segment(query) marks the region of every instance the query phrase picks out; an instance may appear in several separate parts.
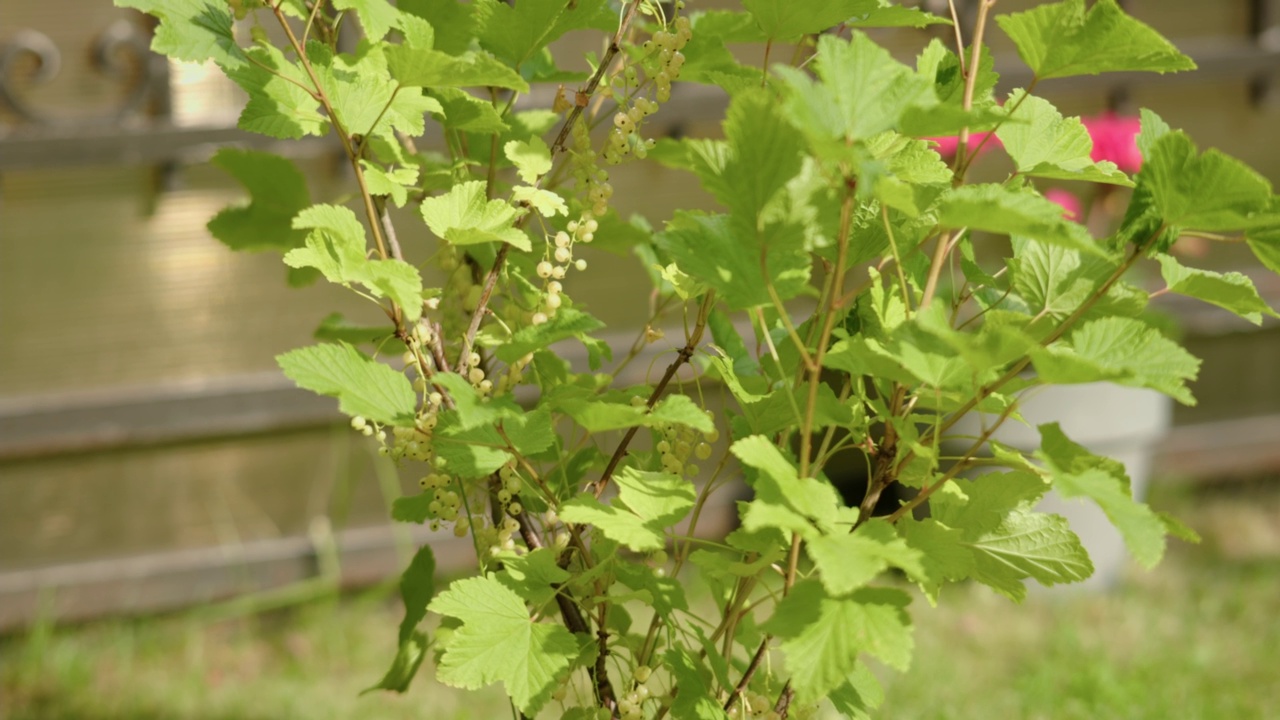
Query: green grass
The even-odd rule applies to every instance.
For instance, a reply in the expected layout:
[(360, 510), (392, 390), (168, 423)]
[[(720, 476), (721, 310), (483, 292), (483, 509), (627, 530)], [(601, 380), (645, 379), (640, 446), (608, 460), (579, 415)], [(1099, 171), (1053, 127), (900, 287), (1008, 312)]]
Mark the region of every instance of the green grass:
[[(1152, 504), (1175, 511), (1207, 538), (1199, 548), (1175, 543), (1165, 563), (1152, 573), (1135, 571), (1126, 583), (1110, 593), (1035, 593), (1019, 607), (979, 587), (948, 588), (936, 610), (920, 600), (912, 607), (918, 627), (914, 665), (907, 675), (885, 674), (887, 697), (881, 716), (895, 720), (936, 719), (1241, 719), (1275, 717), (1280, 701), (1280, 545), (1280, 482), (1210, 489), (1162, 488)], [(418, 678), (407, 695), (357, 694), (379, 678), (391, 656), (398, 610), (384, 591), (344, 600), (316, 602), (293, 609), (217, 622), (197, 613), (130, 621), (107, 621), (69, 628), (42, 627), (0, 642), (0, 718), (263, 720), (281, 718), (510, 718), (504, 699), (496, 693), (467, 695)]]

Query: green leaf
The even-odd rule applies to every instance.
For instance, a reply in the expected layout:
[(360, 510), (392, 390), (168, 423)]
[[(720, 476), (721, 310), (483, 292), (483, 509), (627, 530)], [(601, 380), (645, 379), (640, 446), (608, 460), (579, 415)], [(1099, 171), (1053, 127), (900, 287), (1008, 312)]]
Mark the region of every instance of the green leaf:
[(429, 508), (430, 503), (434, 500), (434, 496), (426, 493), (399, 497), (394, 499), (391, 514), (394, 521), (418, 524), (424, 523), (431, 515)]
[(499, 422), (520, 417), (523, 413), (519, 405), (509, 396), (483, 399), (469, 381), (456, 373), (435, 372), (431, 377), (431, 383), (445, 390), (453, 400), (455, 407), (449, 414), (456, 413), (457, 421), (453, 426), (464, 432), (483, 426), (491, 426)]
[(214, 236), (233, 250), (244, 251), (277, 250), (284, 251), (301, 246), (307, 234), (292, 227), (292, 218), (311, 204), (305, 177), (291, 161), (277, 155), (257, 151), (226, 147), (219, 150), (209, 161), (231, 174), (248, 191), (250, 200), (247, 205), (231, 206), (222, 210), (210, 220), (207, 227)]
[(728, 216), (679, 211), (664, 232), (655, 236), (655, 242), (675, 259), (679, 269), (716, 290), (731, 310), (771, 304), (765, 283), (771, 283), (782, 300), (795, 297), (807, 288), (811, 261), (803, 246), (803, 237), (796, 226), (772, 224), (755, 233), (734, 224)]
[(762, 625), (762, 629), (784, 640), (781, 645), (798, 698), (805, 704), (817, 702), (845, 682), (854, 671), (860, 652), (870, 653), (894, 668), (905, 671), (909, 665), (914, 643), (906, 610), (910, 597), (898, 590), (865, 588), (845, 597), (831, 597), (825, 593), (821, 584), (814, 580), (806, 580), (796, 584), (790, 592), (777, 606), (772, 617)]
[(405, 607), (405, 616), (400, 624), (399, 637), (401, 643), (406, 642), (413, 634), (419, 622), (426, 616), (428, 604), (435, 593), (434, 578), (436, 565), (430, 545), (423, 545), (415, 554), (410, 564), (402, 574), (400, 582), (400, 594)]
[(566, 307), (560, 309), (548, 322), (538, 325), (528, 325), (520, 328), (510, 340), (496, 349), (495, 356), (503, 362), (511, 363), (528, 354), (548, 347), (556, 343), (567, 339), (588, 337), (592, 332), (604, 327), (604, 323), (595, 317), (579, 309)]
[(859, 663), (844, 685), (831, 692), (829, 698), (834, 708), (851, 720), (872, 720), (871, 711), (879, 707), (884, 702), (884, 691), (875, 674), (863, 663)]
[[(1276, 273), (1280, 273), (1280, 223), (1277, 227), (1269, 228), (1255, 228), (1246, 233), (1246, 242), (1260, 262), (1267, 268)], [(1280, 211), (1280, 203), (1273, 202), (1273, 206), (1277, 206), (1277, 210)]]
[(1091, 159), (1093, 144), (1090, 134), (1079, 118), (1064, 118), (1050, 102), (1015, 89), (1010, 95), (1005, 106), (1016, 107), (1017, 122), (1002, 124), (996, 133), (1020, 173), (1037, 177), (1105, 183), (1132, 187), (1132, 181), (1112, 163), (1107, 161), (1096, 163)]
[(856, 27), (922, 27), (936, 23), (950, 24), (947, 20), (921, 12), (917, 9), (894, 6), (883, 0), (743, 0), (743, 7), (751, 13), (760, 29), (766, 37), (777, 40), (790, 40), (802, 35), (819, 33), (841, 23)]
[(861, 158), (857, 165), (858, 178), (886, 206), (899, 210), (912, 217), (921, 215), (951, 183), (952, 173), (927, 141), (912, 139), (889, 130), (868, 139), (865, 144), (870, 158)]
[(1043, 460), (1055, 489), (1065, 498), (1086, 497), (1093, 500), (1120, 532), (1133, 556), (1148, 569), (1158, 564), (1164, 553), (1166, 528), (1162, 519), (1147, 506), (1133, 499), (1129, 479), (1122, 464), (1116, 460), (1096, 456), (1067, 438), (1056, 422), (1039, 426), (1043, 446), (1035, 455)]
[(792, 122), (806, 134), (816, 150), (829, 151), (848, 139), (864, 139), (885, 131), (900, 129), (902, 118), (911, 108), (929, 108), (938, 104), (931, 79), (924, 77), (895, 59), (861, 32), (854, 31), (849, 42), (832, 35), (822, 35), (818, 41), (815, 70), (821, 82), (817, 84), (802, 71), (783, 66), (775, 69), (789, 90), (785, 107)]
[(355, 10), (367, 39), (371, 41), (377, 41), (382, 39), (392, 27), (396, 26), (400, 12), (386, 0), (333, 0), (333, 7), (338, 10)]
[(441, 112), (438, 101), (424, 95), (416, 87), (403, 87), (392, 80), (381, 45), (361, 45), (357, 54), (334, 54), (327, 45), (314, 41), (308, 43), (307, 54), (320, 85), (342, 126), (349, 135), (385, 135), (398, 130), (415, 137), (425, 132), (424, 115), (428, 112)]
[(717, 701), (710, 687), (710, 674), (685, 650), (676, 647), (666, 651), (663, 656), (665, 666), (670, 672), (675, 683), (681, 690), (674, 699), (671, 708), (673, 720), (729, 720), (728, 716)]
[(958, 581), (970, 577), (975, 567), (974, 554), (964, 544), (964, 535), (961, 531), (942, 524), (933, 518), (917, 521), (905, 518), (898, 523), (907, 545), (920, 552), (923, 574), (917, 581), (925, 592), (931, 603), (936, 604), (940, 587), (945, 581)]
[(281, 51), (272, 46), (256, 46), (248, 50), (246, 56), (253, 61), (234, 66), (223, 67), (227, 76), (248, 94), (248, 100), (239, 117), (238, 126), (242, 129), (281, 139), (298, 139), (306, 135), (324, 136), (328, 131), (329, 121), (321, 112), (320, 102), (308, 92), (314, 85), (304, 69), (296, 63), (285, 58)]
[(294, 350), (277, 356), (276, 360), (286, 375), (300, 387), (324, 395), (338, 397), (341, 411), (352, 416), (361, 416), (376, 422), (401, 427), (414, 427), (417, 398), (408, 379), (402, 374), (368, 357), (350, 345), (341, 342), (336, 344), (322, 344)]
[(435, 86), (430, 89), (431, 96), (439, 101), (442, 107), (442, 123), (445, 127), (462, 131), (488, 134), (508, 132), (508, 127), (492, 104), (471, 95), (465, 91), (455, 88)]
[(1095, 256), (1088, 256), (1063, 246), (1036, 242), (1014, 243), (1014, 257), (1009, 263), (1012, 276), (1011, 287), (1033, 315), (1042, 315), (1057, 320), (1063, 320), (1077, 310), (1113, 272), (1113, 264)]
[(1248, 320), (1257, 326), (1261, 324), (1263, 314), (1277, 318), (1277, 313), (1262, 299), (1252, 281), (1239, 272), (1218, 273), (1206, 270), (1189, 268), (1181, 265), (1172, 256), (1160, 255), (1156, 258), (1160, 263), (1163, 276), (1169, 291), (1193, 297), (1218, 306)]
[(668, 473), (646, 472), (629, 467), (614, 475), (613, 480), (619, 488), (618, 500), (646, 523), (660, 527), (669, 527), (684, 518), (694, 505), (696, 494), (693, 484), (679, 476)]
[(1042, 380), (1048, 383), (1068, 384), (1108, 380), (1125, 386), (1150, 388), (1166, 394), (1187, 405), (1194, 405), (1196, 401), (1184, 384), (1197, 376), (1200, 362), (1180, 346), (1143, 322), (1131, 318), (1107, 317), (1085, 323), (1072, 333), (1068, 342), (1033, 351), (1032, 356), (1036, 370)]
[(1243, 163), (1214, 149), (1198, 155), (1196, 146), (1186, 134), (1176, 131), (1162, 135), (1152, 143), (1137, 179), (1139, 190), (1148, 194), (1155, 211), (1166, 225), (1187, 229), (1222, 231), (1249, 229), (1265, 218), (1275, 218), (1271, 208), (1272, 188), (1266, 179)]
[(452, 55), (457, 55), (466, 51), (471, 41), (475, 37), (476, 23), (474, 16), (474, 8), (457, 0), (397, 0), (397, 7), (402, 11), (401, 26), (405, 25), (407, 15), (429, 21), (428, 27), (432, 28), (432, 43), (420, 43), (425, 47), (431, 47)]
[(1099, 0), (1086, 12), (1084, 0), (1065, 0), (1061, 2), (1043, 5), (1024, 12), (999, 16), (995, 19), (1003, 31), (1013, 40), (1023, 61), (1032, 69), (1039, 80), (1122, 71), (1151, 71), (1161, 73), (1195, 69), (1196, 65), (1152, 28), (1126, 14), (1114, 0)]
[(529, 604), (539, 608), (556, 596), (558, 586), (568, 581), (571, 577), (570, 573), (560, 567), (557, 562), (557, 554), (554, 549), (545, 547), (536, 549), (522, 555), (507, 553), (502, 555), (501, 560), (503, 570), (495, 576), (505, 585), (513, 590)]
[(1005, 473), (988, 473), (971, 480), (955, 481), (946, 488), (949, 492), (938, 492), (930, 501), (931, 515), (936, 521), (964, 532), (966, 537), (972, 539), (991, 532), (999, 526), (1007, 515), (1020, 508), (1028, 508), (1042, 497), (1048, 488), (1046, 481), (1035, 473), (1027, 471), (1013, 471)]
[(467, 245), (498, 241), (507, 243), (520, 250), (531, 251), (532, 246), (526, 234), (513, 226), (520, 213), (503, 200), (487, 200), (484, 181), (471, 181), (456, 184), (444, 195), (424, 199), (421, 205), (421, 213), (430, 230), (439, 237), (455, 245)]
[(997, 527), (964, 544), (974, 552), (974, 578), (1016, 601), (1023, 599), (1027, 591), (1021, 580), (1030, 577), (1047, 586), (1086, 580), (1093, 572), (1093, 566), (1079, 539), (1070, 529), (1066, 519), (1060, 516), (1032, 512), (1026, 508), (1008, 513)]
[(520, 0), (512, 6), (496, 0), (477, 0), (473, 4), (480, 29), (478, 34), (481, 45), (512, 66), (520, 66), (530, 59), (541, 49), (571, 30), (602, 26), (600, 22), (616, 22), (616, 17), (606, 9), (605, 0), (578, 0), (574, 3), (563, 0)]
[(229, 4), (220, 0), (116, 0), (116, 6), (133, 8), (156, 17), (160, 21), (151, 41), (151, 48), (154, 52), (187, 62), (201, 63), (212, 59), (225, 69), (241, 66), (245, 61), (233, 34), (233, 18)]
[(520, 177), (525, 183), (532, 184), (536, 183), (538, 178), (550, 170), (553, 164), (548, 146), (541, 138), (534, 137), (526, 141), (510, 141), (504, 145), (504, 154), (515, 166)]
[(617, 506), (604, 504), (588, 493), (583, 493), (563, 504), (559, 513), (560, 518), (567, 522), (593, 526), (607, 538), (638, 552), (651, 552), (665, 548), (666, 542), (662, 527), (646, 521), (634, 513)]
[(285, 264), (295, 268), (309, 267), (317, 269), (331, 282), (344, 285), (360, 282), (376, 297), (387, 297), (399, 304), (408, 322), (416, 321), (422, 313), (422, 279), (416, 268), (398, 259), (370, 260), (365, 255), (366, 242), (364, 228), (354, 214), (347, 208), (323, 204), (310, 207), (299, 213), (293, 222), (293, 228), (309, 230), (304, 247), (289, 251), (284, 258)]
[(1086, 229), (1079, 224), (1064, 219), (1062, 207), (1034, 193), (1017, 191), (998, 184), (975, 184), (957, 188), (943, 197), (938, 212), (940, 226), (950, 228), (966, 228), (1008, 235), (1018, 235), (1100, 256), (1106, 255), (1102, 246), (1093, 240)]
[(408, 87), (440, 88), (485, 87), (505, 88), (523, 92), (529, 92), (528, 83), (516, 72), (489, 54), (475, 51), (468, 51), (458, 55), (451, 55), (435, 49), (405, 45), (390, 46), (386, 51), (388, 68), (392, 77), (401, 85)]
[(521, 597), (493, 577), (459, 579), (430, 603), (430, 610), (462, 621), (445, 648), (437, 673), (438, 680), (452, 686), (472, 690), (501, 681), (507, 693), (517, 707), (530, 716), (536, 715), (545, 703), (579, 651), (578, 641), (562, 625), (533, 621)]
[(361, 694), (375, 690), (382, 689), (401, 693), (405, 692), (425, 657), (428, 644), (427, 638), (422, 632), (413, 631), (410, 636), (399, 643), (397, 653), (390, 668), (381, 680), (375, 685), (364, 690)]
[(794, 128), (785, 121), (772, 94), (761, 90), (742, 93), (733, 98), (727, 111), (724, 127), (728, 150), (723, 169), (722, 186), (729, 191), (727, 196), (722, 195), (717, 198), (739, 216), (752, 219), (751, 225), (756, 226), (758, 217), (768, 203), (787, 182), (800, 171), (804, 144)]
[(408, 189), (415, 187), (418, 179), (419, 171), (418, 167), (401, 167), (389, 171), (362, 158), (360, 162), (363, 169), (367, 188), (370, 194), (390, 196), (397, 207), (404, 207), (408, 200)]
[(867, 584), (890, 566), (901, 568), (914, 578), (925, 576), (921, 553), (899, 538), (892, 526), (881, 520), (871, 520), (852, 533), (842, 532), (813, 539), (806, 543), (806, 551), (820, 573), (821, 582), (831, 596), (843, 596)]
[(812, 478), (800, 478), (792, 465), (764, 435), (753, 435), (737, 441), (729, 449), (745, 465), (757, 471), (755, 479), (750, 481), (756, 498), (747, 505), (747, 510), (743, 517), (743, 527), (750, 532), (769, 526), (801, 534), (808, 538), (818, 537), (822, 532), (834, 532), (837, 509), (842, 505), (834, 488), (827, 482)]

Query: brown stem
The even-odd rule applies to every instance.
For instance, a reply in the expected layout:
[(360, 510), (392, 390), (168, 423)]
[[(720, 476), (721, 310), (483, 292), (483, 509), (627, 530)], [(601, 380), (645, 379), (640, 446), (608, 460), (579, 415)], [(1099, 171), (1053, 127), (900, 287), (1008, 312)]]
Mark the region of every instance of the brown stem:
[(751, 659), (740, 680), (725, 702), (723, 708), (726, 713), (730, 711), (750, 682), (762, 661), (772, 637), (767, 635), (761, 642)]
[(470, 365), (470, 356), (476, 334), (477, 334), (506, 258), (511, 246), (506, 243), (502, 243), (495, 258), (494, 263), (486, 278), (478, 304), (473, 314), (463, 343), (462, 352), (457, 365), (459, 374), (466, 376)]
[[(646, 408), (651, 411), (679, 369), (692, 358), (705, 330), (708, 315), (715, 300), (715, 291), (709, 291), (704, 297), (695, 325), (684, 347), (679, 350), (676, 358), (667, 368), (663, 376), (655, 387), (646, 403)], [(593, 493), (596, 498), (600, 498), (625, 454), (629, 445), (639, 429), (639, 425), (630, 427), (619, 443), (600, 478), (594, 484)]]

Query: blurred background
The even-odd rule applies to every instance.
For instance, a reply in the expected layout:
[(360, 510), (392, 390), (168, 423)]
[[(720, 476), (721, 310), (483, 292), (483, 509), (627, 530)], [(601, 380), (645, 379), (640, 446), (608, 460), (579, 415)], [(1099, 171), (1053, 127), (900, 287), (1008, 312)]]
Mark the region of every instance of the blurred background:
[[(233, 254), (204, 230), (211, 215), (244, 197), (238, 185), (206, 160), (225, 144), (288, 154), (306, 172), (315, 201), (338, 199), (351, 187), (339, 149), (329, 138), (282, 144), (235, 129), (242, 97), (214, 68), (175, 63), (149, 53), (150, 19), (99, 0), (0, 1), (0, 717), (508, 717), (501, 701), (474, 703), (419, 678), (407, 697), (356, 696), (376, 681), (393, 654), (397, 609), (388, 585), (419, 543), (433, 541), (446, 569), (465, 569), (471, 543), (389, 522), (389, 504), (409, 487), (337, 413), (335, 401), (296, 390), (276, 369), (274, 355), (305, 344), (328, 312), (365, 313), (350, 295), (323, 286), (289, 289), (279, 256)], [(1108, 588), (1085, 594), (1036, 595), (1016, 611), (983, 589), (958, 588), (939, 611), (920, 603), (917, 660), (911, 675), (887, 679), (886, 717), (1263, 717), (1280, 703), (1280, 633), (1274, 620), (1280, 580), (1280, 323), (1254, 326), (1215, 308), (1162, 297), (1159, 304), (1203, 363), (1195, 407), (1179, 407), (1140, 449), (1151, 470), (1150, 503), (1181, 516), (1206, 539), (1198, 548), (1175, 543), (1167, 562), (1151, 574), (1124, 567)], [(1275, 183), (1280, 179), (1280, 3), (1273, 0), (1132, 0), (1121, 5), (1171, 39), (1201, 66), (1195, 74), (1093, 77), (1049, 82), (1036, 89), (1069, 116), (1131, 115), (1148, 106), (1201, 144), (1241, 158)], [(569, 290), (607, 323), (619, 346), (629, 345), (646, 313), (645, 287), (618, 287), (618, 277), (634, 277), (635, 260), (601, 254)], [(615, 173), (615, 207), (659, 224), (677, 207), (710, 202), (688, 179), (650, 164)], [(711, 90), (678, 87), (651, 126), (657, 134), (716, 135), (725, 99)], [(1272, 307), (1280, 307), (1280, 282), (1254, 265), (1243, 246), (1183, 246), (1187, 264), (1250, 275)], [(925, 31), (892, 31), (875, 36), (907, 59), (930, 37)], [(998, 53), (1004, 92), (1030, 80), (1012, 52)], [(408, 252), (427, 250), (426, 231), (407, 217), (397, 224)], [(597, 38), (571, 35), (561, 42), (569, 53), (597, 47)], [(1036, 5), (1030, 0), (1004, 0), (998, 13)], [(541, 88), (530, 101), (549, 105), (552, 89)], [(991, 43), (1007, 51), (1007, 38), (992, 31)], [(946, 2), (925, 2), (935, 12), (946, 15)], [(689, 9), (727, 5), (697, 0)]]

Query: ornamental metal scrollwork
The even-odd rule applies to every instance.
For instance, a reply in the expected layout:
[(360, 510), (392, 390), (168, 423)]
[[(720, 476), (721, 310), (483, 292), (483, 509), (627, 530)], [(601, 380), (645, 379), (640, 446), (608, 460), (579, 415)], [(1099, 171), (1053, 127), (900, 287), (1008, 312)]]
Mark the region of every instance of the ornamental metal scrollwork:
[[(121, 101), (107, 112), (92, 116), (71, 118), (59, 117), (37, 108), (21, 91), (25, 85), (51, 83), (59, 74), (63, 65), (62, 52), (45, 33), (25, 28), (0, 43), (0, 111), (9, 111), (26, 123), (59, 126), (117, 124), (143, 110), (149, 98), (167, 82), (165, 65), (149, 52), (150, 37), (128, 20), (121, 19), (114, 22), (94, 38), (89, 55), (90, 66), (105, 77), (123, 84), (127, 83), (127, 89)], [(34, 70), (22, 74), (23, 60), (34, 60)]]

